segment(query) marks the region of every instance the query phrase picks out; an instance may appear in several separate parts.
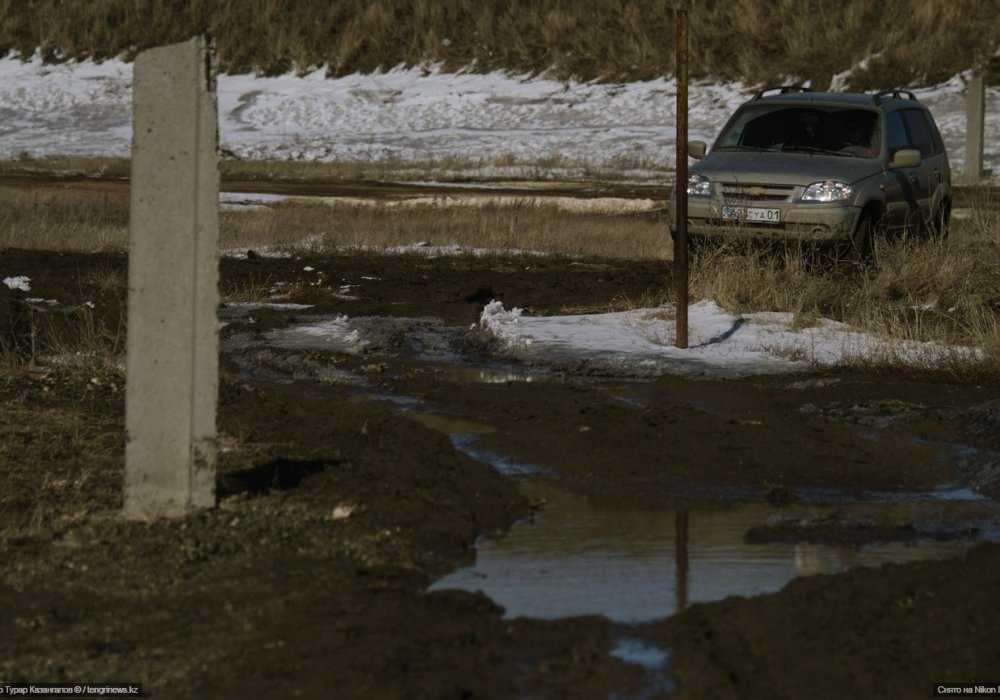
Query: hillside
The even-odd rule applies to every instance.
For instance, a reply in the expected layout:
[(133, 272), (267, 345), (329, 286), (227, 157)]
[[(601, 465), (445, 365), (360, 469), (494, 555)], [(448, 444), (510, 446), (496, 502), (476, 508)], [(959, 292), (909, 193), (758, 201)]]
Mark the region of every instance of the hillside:
[[(505, 71), (520, 74), (545, 73), (556, 79), (623, 81), (655, 78), (673, 72), (674, 52), (672, 2), (632, 0), (39, 0), (37, 0), (0, 0), (0, 53), (29, 57), (39, 52), (46, 60), (130, 58), (141, 49), (207, 32), (216, 38), (222, 70), (231, 73), (257, 72), (268, 76), (323, 67), (333, 76), (405, 66), (439, 65), (446, 70)], [(845, 84), (855, 89), (931, 85), (988, 60), (1000, 46), (1000, 23), (993, 0), (778, 0), (706, 0), (693, 2), (691, 22), (692, 77), (754, 84), (809, 80), (814, 87), (827, 87), (833, 76), (850, 71)], [(992, 59), (991, 80), (1000, 72)]]

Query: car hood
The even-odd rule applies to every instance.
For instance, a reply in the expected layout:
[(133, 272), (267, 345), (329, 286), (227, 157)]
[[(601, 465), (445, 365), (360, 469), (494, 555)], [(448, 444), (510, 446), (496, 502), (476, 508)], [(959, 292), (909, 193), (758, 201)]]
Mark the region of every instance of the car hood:
[(802, 153), (776, 152), (746, 152), (724, 151), (711, 153), (690, 168), (690, 174), (699, 174), (716, 181), (761, 184), (779, 184), (805, 186), (819, 181), (836, 180), (851, 184), (882, 171), (879, 160)]

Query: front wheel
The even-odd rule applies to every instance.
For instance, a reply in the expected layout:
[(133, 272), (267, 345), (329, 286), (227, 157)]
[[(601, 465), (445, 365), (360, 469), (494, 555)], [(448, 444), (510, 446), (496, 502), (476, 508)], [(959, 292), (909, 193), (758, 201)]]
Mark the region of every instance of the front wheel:
[(843, 259), (849, 262), (863, 263), (868, 261), (871, 257), (873, 248), (872, 242), (874, 223), (871, 214), (863, 213), (859, 219), (851, 239), (847, 244)]
[[(698, 251), (703, 247), (704, 239), (701, 235), (693, 235), (689, 232), (687, 236), (688, 250), (689, 253), (694, 253)], [(676, 238), (677, 234), (675, 230), (671, 228), (669, 231), (672, 244), (676, 243)]]

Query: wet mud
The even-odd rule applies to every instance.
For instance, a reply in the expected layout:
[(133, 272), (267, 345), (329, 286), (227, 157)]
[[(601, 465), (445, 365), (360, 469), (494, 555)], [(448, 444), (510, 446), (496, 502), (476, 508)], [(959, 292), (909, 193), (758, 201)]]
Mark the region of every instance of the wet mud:
[[(0, 512), (4, 566), (0, 584), (0, 675), (7, 680), (117, 679), (141, 681), (152, 697), (927, 697), (933, 682), (984, 678), (1000, 667), (999, 549), (996, 540), (998, 387), (834, 372), (718, 381), (580, 375), (506, 363), (468, 336), (488, 295), (537, 313), (552, 313), (651, 295), (671, 284), (663, 263), (504, 258), (353, 256), (222, 260), (222, 287), (286, 290), (245, 306), (223, 307), (218, 507), (182, 519), (146, 524), (119, 519), (124, 394), (117, 369), (80, 371), (42, 357), (30, 371), (5, 375), (0, 388), (7, 412), (2, 454), (9, 487)], [(31, 293), (0, 289), (1, 328), (18, 347), (71, 332), (82, 313), (101, 329), (121, 328), (124, 302), (124, 257), (2, 252), (0, 276), (29, 275)], [(448, 577), (491, 578), (488, 559), (544, 522), (561, 522), (569, 538), (530, 542), (538, 557), (511, 550), (548, 587), (554, 571), (593, 603), (556, 612), (528, 589), (511, 600), (450, 586)], [(96, 460), (87, 439), (68, 440), (62, 453), (38, 452), (25, 422), (61, 412), (74, 415), (76, 435), (107, 434)], [(37, 508), (61, 465), (74, 465), (74, 490)], [(343, 322), (346, 315), (357, 338), (332, 342), (304, 329)], [(55, 299), (68, 313), (48, 314), (27, 307), (26, 297)], [(315, 286), (306, 266), (330, 271), (330, 286)]]
[[(327, 182), (236, 180), (224, 178), (219, 187), (224, 192), (309, 197), (360, 197), (376, 199), (401, 199), (433, 195), (495, 196), (572, 197), (588, 199), (611, 196), (625, 198), (654, 198), (665, 201), (669, 198), (669, 188), (662, 185), (649, 185), (638, 183), (608, 183), (596, 182), (562, 183), (551, 181), (496, 182), (483, 186), (464, 186), (459, 183), (415, 183), (374, 180), (367, 181), (331, 179)], [(129, 188), (129, 179), (69, 173), (61, 175), (42, 173), (8, 171), (0, 174), (0, 186), (24, 189), (67, 188), (81, 190), (127, 192)]]

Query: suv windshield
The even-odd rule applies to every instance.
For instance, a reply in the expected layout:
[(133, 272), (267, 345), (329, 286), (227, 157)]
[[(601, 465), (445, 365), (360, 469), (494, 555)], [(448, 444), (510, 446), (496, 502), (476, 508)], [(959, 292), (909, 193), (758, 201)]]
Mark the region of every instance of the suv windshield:
[(878, 113), (870, 110), (853, 108), (776, 104), (758, 104), (743, 107), (727, 125), (717, 141), (714, 150), (784, 151), (825, 154), (848, 157), (875, 157), (879, 151)]

